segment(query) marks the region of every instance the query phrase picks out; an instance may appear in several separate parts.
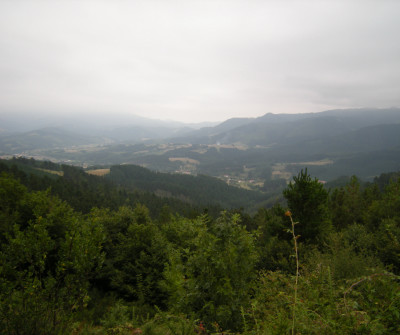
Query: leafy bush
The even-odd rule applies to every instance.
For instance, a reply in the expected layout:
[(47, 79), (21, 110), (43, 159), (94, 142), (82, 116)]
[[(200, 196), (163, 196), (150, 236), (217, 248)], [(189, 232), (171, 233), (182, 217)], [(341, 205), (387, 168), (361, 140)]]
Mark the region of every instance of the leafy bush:
[[(102, 229), (85, 220), (77, 214), (66, 204), (44, 192), (28, 192), (16, 182), (3, 175), (0, 179), (0, 192), (4, 201), (7, 205), (7, 209), (2, 211), (3, 215), (0, 254), (0, 331), (6, 334), (39, 334), (65, 332), (74, 313), (85, 307), (88, 301), (89, 280), (95, 270), (103, 261), (101, 246), (103, 239)], [(16, 191), (9, 189), (10, 184), (14, 186)]]

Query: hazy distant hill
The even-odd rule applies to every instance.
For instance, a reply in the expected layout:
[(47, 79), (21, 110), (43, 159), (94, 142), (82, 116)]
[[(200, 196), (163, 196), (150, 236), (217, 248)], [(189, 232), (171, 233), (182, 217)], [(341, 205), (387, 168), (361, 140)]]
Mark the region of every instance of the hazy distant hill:
[(374, 125), (400, 123), (400, 108), (391, 109), (359, 109), (335, 110), (318, 113), (294, 114), (275, 114), (269, 113), (257, 118), (233, 118), (212, 127), (208, 126), (196, 130), (200, 125), (187, 125), (177, 122), (148, 119), (132, 115), (106, 114), (101, 114), (94, 116), (60, 116), (52, 115), (45, 117), (33, 114), (22, 115), (10, 115), (1, 117), (0, 149), (7, 153), (10, 149), (14, 150), (28, 150), (52, 147), (119, 142), (132, 143), (152, 139), (166, 139), (174, 143), (223, 144), (239, 143), (251, 146), (271, 146), (279, 144), (297, 143), (303, 141), (314, 140), (337, 135)]
[[(400, 109), (396, 108), (390, 109), (357, 109), (329, 111), (318, 113), (296, 114), (267, 114), (261, 117), (253, 119), (231, 119), (222, 124), (207, 130), (207, 133), (202, 133), (204, 143), (216, 143), (223, 144), (240, 143), (252, 146), (256, 145), (269, 146), (279, 143), (280, 144), (301, 141), (338, 135), (365, 127), (370, 126), (384, 124), (400, 123)], [(201, 131), (194, 133), (192, 140), (188, 134), (185, 138), (188, 142), (199, 143), (199, 135)]]
[(0, 152), (7, 154), (18, 154), (25, 151), (82, 145), (112, 143), (136, 143), (145, 140), (158, 139), (180, 136), (205, 126), (215, 125), (216, 123), (205, 122), (198, 124), (188, 124), (172, 121), (155, 120), (132, 115), (114, 113), (104, 114), (60, 115), (55, 114), (45, 115), (38, 113), (22, 113), (18, 114), (4, 114), (0, 116)]
[(185, 134), (175, 136), (169, 139), (169, 140), (173, 142), (184, 143), (188, 142), (193, 143), (210, 143), (210, 138), (219, 134), (226, 132), (231, 131), (237, 128), (253, 122), (255, 118), (232, 118), (212, 127), (204, 127), (200, 129), (196, 130), (189, 131)]
[(78, 145), (99, 144), (104, 143), (106, 140), (99, 137), (88, 136), (81, 134), (58, 128), (45, 128), (22, 133), (15, 133), (11, 135), (0, 137), (0, 151), (9, 154), (19, 153), (24, 151), (40, 149), (59, 148), (69, 147)]
[(321, 137), (316, 139), (304, 141), (303, 143), (295, 144), (294, 143), (286, 147), (287, 150), (296, 150), (301, 153), (306, 154), (315, 154), (319, 153), (340, 154), (366, 152), (381, 150), (385, 150), (400, 146), (400, 123), (395, 124), (384, 124), (365, 127), (355, 130), (345, 132), (339, 135)]
[[(243, 178), (261, 178), (269, 168), (284, 175), (296, 174), (302, 168), (308, 167), (312, 173), (322, 179), (329, 180), (344, 175), (356, 174), (363, 178), (371, 178), (375, 175), (400, 168), (400, 109), (392, 108), (390, 109), (364, 109), (329, 111), (318, 113), (284, 115), (274, 114), (267, 114), (259, 118), (251, 119), (232, 119), (211, 129), (201, 130), (176, 140), (179, 143), (192, 143), (192, 147), (177, 148), (160, 155), (149, 155), (141, 157), (133, 157), (128, 161), (138, 164), (143, 164), (154, 169), (170, 171), (178, 170), (180, 167), (177, 161), (169, 161), (168, 157), (186, 157), (198, 161), (197, 172), (217, 176), (230, 175), (234, 174)], [(323, 159), (331, 163), (306, 163)]]
[[(91, 113), (83, 112), (79, 114), (71, 114), (67, 112), (61, 113), (44, 114), (39, 112), (1, 113), (0, 118), (1, 128), (11, 132), (27, 132), (39, 129), (53, 127), (66, 129), (82, 133), (97, 134), (102, 134), (106, 131), (110, 131), (116, 128), (132, 126), (147, 128), (148, 127), (156, 128), (159, 127), (175, 129), (188, 126), (182, 123), (174, 121), (167, 121), (151, 119), (131, 114), (124, 114), (113, 111), (109, 113)], [(191, 125), (189, 128), (196, 129), (195, 125)]]
[(212, 137), (211, 141), (215, 143), (225, 144), (236, 143), (240, 143), (252, 146), (268, 146), (312, 139), (327, 136), (340, 134), (350, 129), (343, 120), (338, 120), (332, 117), (308, 117), (296, 121), (276, 122), (272, 123), (268, 122), (255, 122), (242, 126), (236, 128), (228, 132), (221, 133)]
[(355, 129), (369, 126), (381, 124), (400, 123), (400, 108), (389, 108), (385, 109), (369, 108), (361, 108), (359, 109), (347, 109), (331, 110), (322, 112), (317, 114), (324, 116), (333, 116), (345, 120), (349, 125)]

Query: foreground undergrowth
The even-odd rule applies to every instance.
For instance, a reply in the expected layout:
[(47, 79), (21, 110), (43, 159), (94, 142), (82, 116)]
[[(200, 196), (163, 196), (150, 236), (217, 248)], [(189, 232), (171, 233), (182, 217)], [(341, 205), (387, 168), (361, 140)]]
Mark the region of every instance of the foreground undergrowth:
[(0, 332), (6, 334), (241, 334), (391, 334), (400, 333), (400, 181), (395, 179), (383, 191), (373, 184), (363, 188), (354, 177), (346, 187), (327, 192), (318, 181), (302, 171), (284, 191), (287, 209), (277, 205), (269, 209), (261, 209), (252, 217), (238, 210), (224, 211), (215, 219), (206, 213), (191, 219), (171, 213), (166, 206), (155, 219), (144, 205), (123, 206), (116, 210), (93, 208), (90, 213), (84, 215), (75, 211), (65, 202), (51, 195), (50, 191), (38, 192), (30, 191), (10, 175), (2, 174), (0, 178)]

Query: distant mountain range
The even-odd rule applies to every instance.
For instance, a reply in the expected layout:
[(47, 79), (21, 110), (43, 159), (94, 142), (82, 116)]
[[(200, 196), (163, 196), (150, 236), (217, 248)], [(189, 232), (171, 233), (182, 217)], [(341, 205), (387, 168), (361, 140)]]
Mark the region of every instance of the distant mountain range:
[[(253, 146), (262, 146), (281, 145), (295, 142), (322, 139), (328, 137), (337, 136), (371, 126), (394, 124), (400, 123), (400, 109), (395, 107), (390, 109), (356, 109), (334, 110), (317, 113), (293, 114), (275, 114), (269, 113), (257, 118), (233, 118), (219, 124), (204, 123), (200, 124), (186, 124), (177, 122), (156, 120), (130, 115), (107, 114), (75, 116), (63, 116), (49, 115), (45, 117), (32, 114), (21, 115), (17, 114), (4, 115), (0, 117), (0, 150), (9, 154), (20, 151), (52, 147), (115, 143), (135, 143), (147, 140), (154, 140), (167, 139), (173, 143), (214, 144), (227, 144), (238, 143)], [(379, 127), (375, 131), (375, 137), (379, 136)], [(352, 134), (345, 135), (350, 138)], [(329, 141), (335, 140), (331, 137)]]
[(106, 132), (119, 128), (131, 127), (131, 126), (147, 128), (165, 128), (174, 129), (185, 128), (193, 130), (209, 126), (213, 126), (219, 123), (214, 122), (208, 122), (188, 124), (175, 121), (161, 120), (147, 118), (131, 114), (125, 114), (112, 111), (108, 113), (88, 113), (74, 114), (62, 113), (64, 114), (51, 113), (44, 114), (40, 112), (14, 112), (16, 113), (6, 112), (0, 113), (0, 129), (4, 132), (12, 133), (15, 132), (27, 132), (44, 128), (63, 128), (70, 131), (101, 135)]
[[(44, 119), (31, 116), (24, 121), (16, 116), (1, 120), (0, 145), (0, 155), (19, 155), (53, 158), (59, 161), (70, 161), (76, 164), (115, 164), (128, 163), (142, 165), (154, 170), (195, 174), (200, 173), (228, 179), (234, 176), (238, 183), (245, 180), (252, 180), (256, 183), (262, 183), (263, 178), (287, 178), (307, 166), (315, 176), (328, 180), (343, 175), (357, 174), (367, 179), (384, 172), (400, 170), (400, 108), (381, 109), (366, 108), (334, 110), (317, 113), (295, 114), (275, 114), (269, 113), (257, 118), (233, 118), (219, 124), (189, 125), (175, 122), (155, 120), (132, 116), (107, 115), (58, 118), (50, 116)], [(31, 129), (38, 126), (42, 128)]]
[(25, 114), (8, 114), (0, 115), (0, 151), (4, 154), (17, 154), (31, 150), (67, 147), (83, 145), (101, 145), (115, 143), (136, 143), (148, 140), (157, 140), (174, 136), (179, 136), (206, 126), (216, 125), (216, 123), (208, 122), (196, 124), (185, 124), (180, 122), (156, 120), (130, 115), (114, 113), (93, 115), (45, 115), (29, 113)]
[(358, 109), (334, 110), (317, 113), (295, 114), (273, 114), (269, 113), (257, 118), (242, 118), (230, 119), (214, 127), (205, 128), (189, 133), (182, 137), (173, 139), (178, 142), (191, 143), (224, 144), (240, 143), (252, 146), (267, 146), (319, 139), (329, 136), (337, 136), (366, 127), (387, 124), (400, 124), (400, 108), (392, 108), (390, 109)]

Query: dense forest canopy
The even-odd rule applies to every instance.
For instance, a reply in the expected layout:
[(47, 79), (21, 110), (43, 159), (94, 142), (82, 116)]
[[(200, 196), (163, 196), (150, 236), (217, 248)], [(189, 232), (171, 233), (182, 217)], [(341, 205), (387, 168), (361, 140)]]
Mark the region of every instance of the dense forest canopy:
[(158, 197), (127, 187), (103, 177), (89, 176), (80, 169), (51, 163), (28, 161), (1, 163), (0, 191), (0, 332), (6, 334), (288, 334), (391, 334), (400, 332), (400, 172), (384, 174), (370, 183), (363, 183), (353, 175), (344, 186), (328, 189), (305, 170), (301, 171), (282, 192), (286, 202), (269, 207), (260, 207), (253, 215), (238, 208), (224, 209), (218, 206), (209, 210), (169, 197)]

